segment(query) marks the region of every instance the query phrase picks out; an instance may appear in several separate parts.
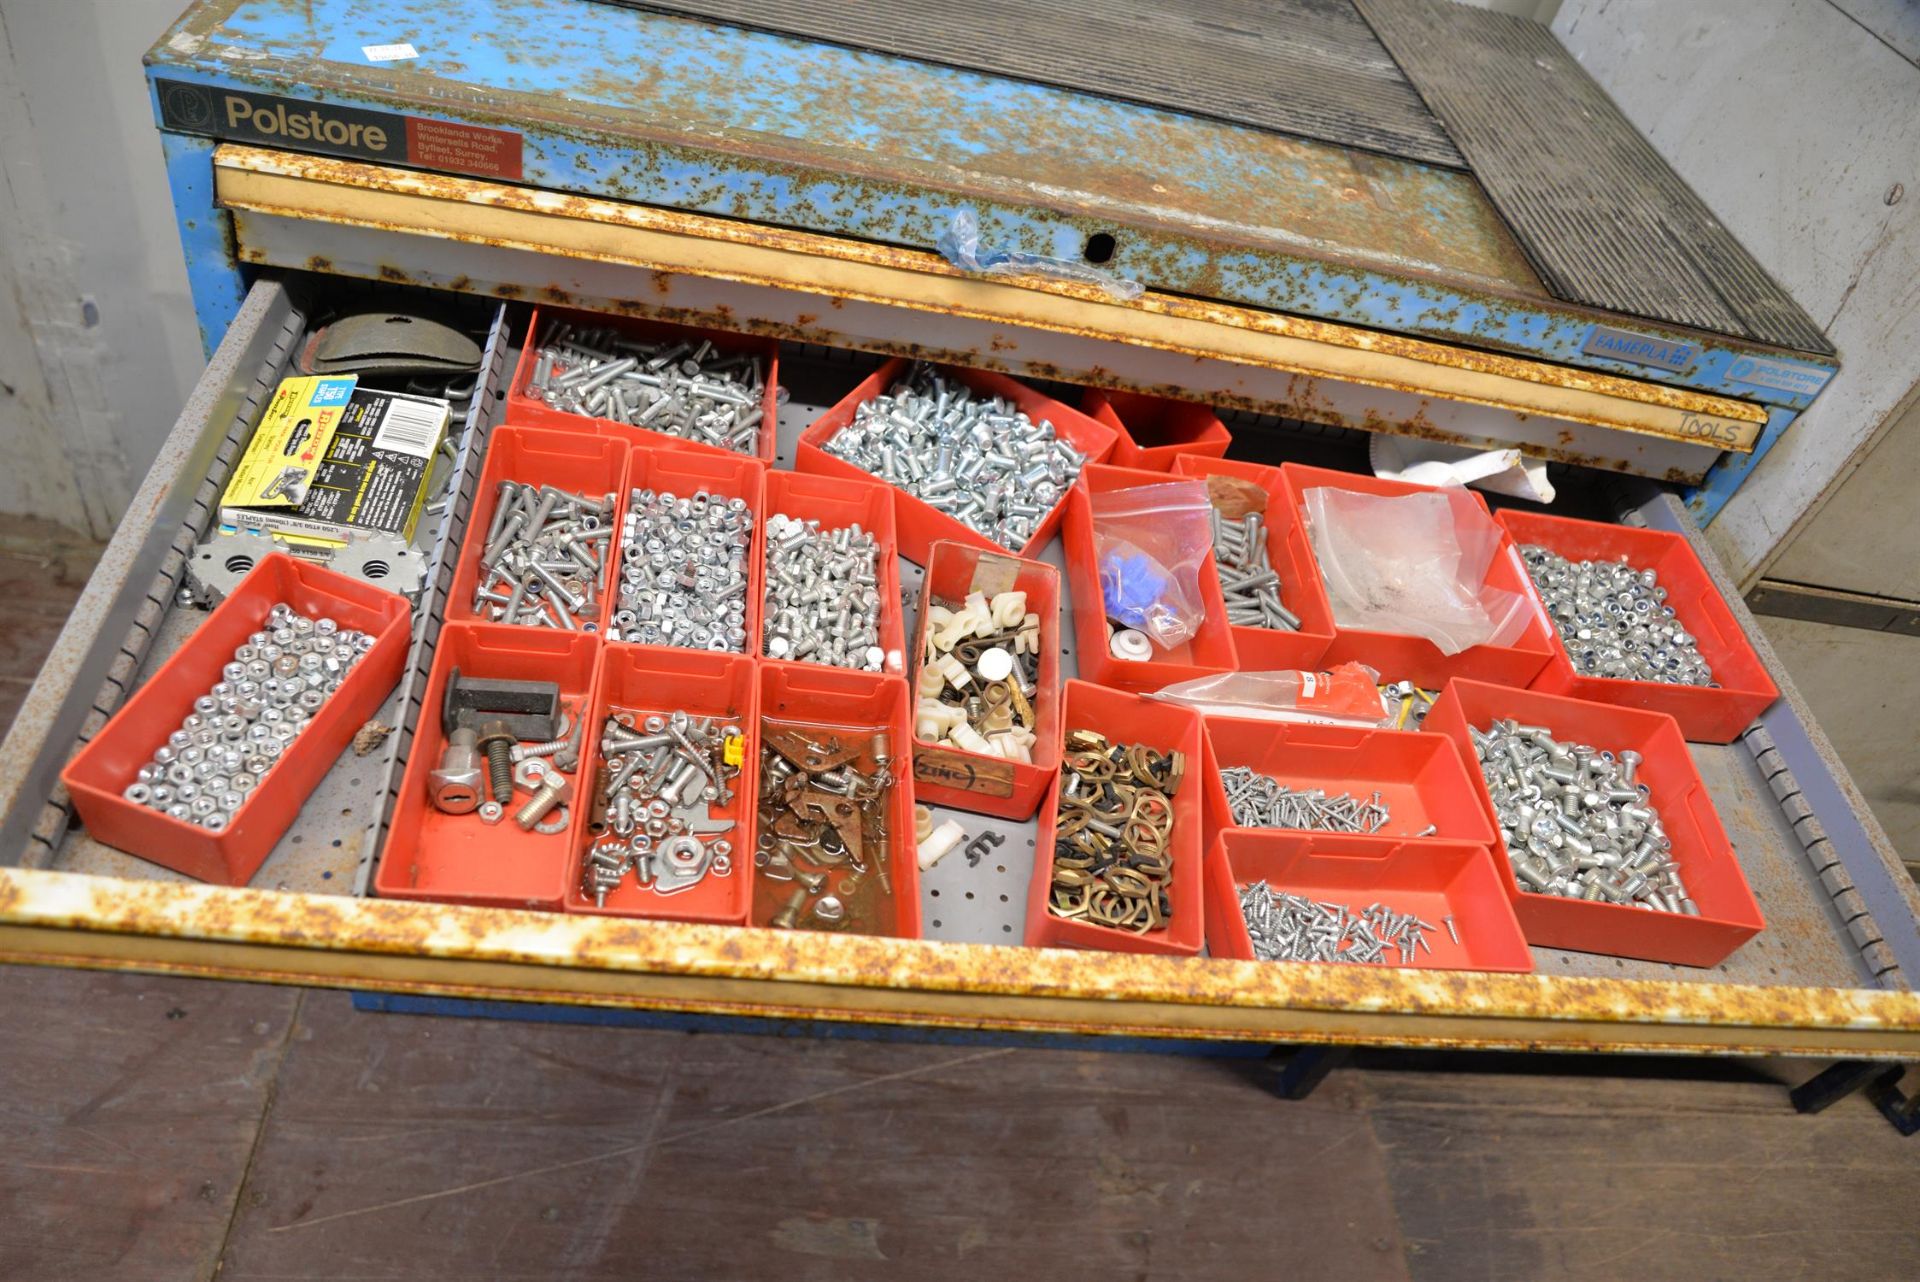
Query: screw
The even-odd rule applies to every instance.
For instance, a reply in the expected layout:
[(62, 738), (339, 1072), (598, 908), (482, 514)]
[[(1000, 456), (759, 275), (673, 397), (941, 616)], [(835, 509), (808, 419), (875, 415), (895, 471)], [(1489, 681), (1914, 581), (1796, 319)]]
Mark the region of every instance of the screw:
[(512, 750), (517, 742), (504, 721), (492, 720), (482, 726), (476, 745), (485, 754), (488, 764), (491, 798), (503, 807), (511, 800), (513, 789), (513, 765)]

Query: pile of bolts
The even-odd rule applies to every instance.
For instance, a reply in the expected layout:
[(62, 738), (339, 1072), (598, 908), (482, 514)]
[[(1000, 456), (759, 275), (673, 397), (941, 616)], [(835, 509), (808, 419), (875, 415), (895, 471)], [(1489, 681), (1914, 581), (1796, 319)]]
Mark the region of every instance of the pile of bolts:
[(709, 339), (648, 342), (625, 336), (611, 328), (582, 328), (561, 322), (548, 329), (539, 346), (526, 395), (561, 411), (619, 422), (738, 453), (756, 454), (764, 417), (765, 367), (757, 354), (722, 352)]
[[(1412, 964), (1420, 952), (1433, 952), (1425, 934), (1438, 928), (1415, 915), (1376, 901), (1359, 910), (1338, 902), (1316, 900), (1272, 888), (1266, 881), (1255, 881), (1241, 889), (1239, 904), (1257, 961)], [(1444, 923), (1455, 944), (1460, 941), (1451, 916)]]
[(551, 487), (502, 480), (481, 557), (472, 610), (479, 616), (498, 622), (592, 632), (598, 629), (607, 547), (611, 538), (615, 496), (610, 493), (594, 498)]
[(878, 541), (857, 524), (835, 529), (824, 528), (819, 520), (795, 518), (783, 513), (771, 516), (766, 525), (767, 555), (766, 598), (763, 622), (765, 653), (771, 659), (801, 660), (872, 672), (882, 671), (888, 659), (880, 634), (881, 597)]
[(714, 815), (732, 810), (737, 802), (734, 788), (744, 756), (743, 732), (735, 722), (676, 711), (665, 714), (612, 709), (602, 727), (594, 804), (589, 816), (590, 845), (582, 869), (581, 893), (600, 907), (630, 873), (637, 887), (662, 897), (690, 890), (707, 878), (731, 875), (735, 820)]

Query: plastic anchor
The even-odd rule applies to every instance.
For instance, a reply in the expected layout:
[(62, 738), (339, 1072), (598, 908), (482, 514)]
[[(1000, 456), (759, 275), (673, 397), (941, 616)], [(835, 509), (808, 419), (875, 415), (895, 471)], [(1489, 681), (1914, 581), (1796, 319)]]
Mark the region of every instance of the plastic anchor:
[(1331, 1072), (1345, 1064), (1350, 1057), (1352, 1048), (1344, 1045), (1311, 1045), (1290, 1049), (1277, 1047), (1269, 1057), (1269, 1063), (1279, 1060), (1278, 1070), (1268, 1089), (1278, 1098), (1291, 1101), (1303, 1100), (1313, 1093)]

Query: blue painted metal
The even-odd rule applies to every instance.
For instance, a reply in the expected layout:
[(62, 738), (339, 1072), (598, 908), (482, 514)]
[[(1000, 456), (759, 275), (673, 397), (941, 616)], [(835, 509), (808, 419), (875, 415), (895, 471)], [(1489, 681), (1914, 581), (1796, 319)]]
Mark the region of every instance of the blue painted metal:
[(1800, 414), (1795, 410), (1771, 405), (1768, 409), (1768, 418), (1756, 439), (1752, 452), (1747, 454), (1724, 454), (1709, 470), (1701, 484), (1687, 491), (1685, 498), (1689, 511), (1701, 528), (1710, 525), (1748, 476), (1780, 439)]
[(161, 139), (184, 257), (204, 351), (210, 358), (244, 301), (247, 285), (232, 253), (228, 218), (214, 207), (212, 160), (214, 144), (207, 138), (163, 132)]

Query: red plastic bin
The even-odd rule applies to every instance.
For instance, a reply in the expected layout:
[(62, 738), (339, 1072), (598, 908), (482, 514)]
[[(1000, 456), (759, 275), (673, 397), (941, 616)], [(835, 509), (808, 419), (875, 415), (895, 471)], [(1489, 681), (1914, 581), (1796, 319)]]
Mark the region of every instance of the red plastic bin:
[[(717, 453), (695, 453), (635, 445), (631, 450), (621, 497), (622, 525), (615, 535), (616, 551), (622, 546), (625, 534), (624, 516), (634, 490), (651, 489), (685, 497), (700, 492), (726, 499), (743, 498), (753, 519), (747, 554), (746, 656), (755, 654), (759, 643), (763, 598), (765, 469), (745, 456)], [(618, 569), (608, 605), (609, 639), (635, 643), (632, 638), (612, 635), (611, 621), (618, 608)]]
[(1196, 636), (1172, 652), (1162, 652), (1156, 645), (1153, 659), (1137, 662), (1113, 658), (1109, 646), (1109, 625), (1099, 580), (1090, 493), (1185, 480), (1162, 473), (1090, 464), (1069, 493), (1062, 530), (1063, 550), (1075, 632), (1075, 649), (1079, 675), (1090, 681), (1120, 689), (1154, 691), (1172, 683), (1234, 670), (1240, 666), (1211, 550), (1200, 568), (1200, 589), (1207, 616)]
[[(750, 657), (694, 650), (612, 644), (603, 647), (577, 784), (581, 799), (574, 813), (564, 907), (571, 912), (739, 925), (745, 922), (749, 901), (758, 775), (758, 667)], [(731, 871), (724, 876), (709, 874), (691, 889), (660, 896), (627, 875), (598, 908), (590, 895), (582, 893), (582, 873), (589, 849), (607, 827), (592, 821), (592, 799), (598, 786), (601, 731), (612, 708), (666, 715), (676, 711), (738, 724), (745, 735), (746, 754), (733, 784), (734, 802), (726, 808), (712, 807), (712, 818), (736, 823), (729, 833)]]
[[(1538, 675), (1553, 653), (1552, 629), (1545, 616), (1537, 611), (1522, 635), (1512, 646), (1479, 645), (1448, 656), (1429, 640), (1408, 634), (1341, 628), (1336, 623), (1335, 638), (1320, 661), (1327, 667), (1354, 660), (1374, 667), (1387, 682), (1406, 678), (1425, 688), (1437, 688), (1456, 676), (1524, 688)], [(1342, 471), (1285, 463), (1280, 468), (1291, 498), (1305, 525), (1304, 491), (1321, 485), (1381, 496), (1400, 496), (1435, 488)], [(1527, 575), (1508, 539), (1488, 570), (1488, 581), (1497, 587), (1531, 596)], [(1486, 511), (1485, 501), (1474, 493), (1473, 499)], [(1320, 576), (1316, 559), (1313, 573)]]
[[(432, 805), (427, 792), (427, 776), (439, 763), (447, 738), (440, 713), (451, 668), (458, 667), (463, 677), (549, 681), (559, 684), (561, 704), (575, 717), (591, 710), (592, 688), (601, 642), (594, 634), (491, 624), (446, 624), (440, 633), (401, 787), (373, 886), (381, 897), (515, 908), (559, 909), (563, 900), (572, 848), (570, 830), (550, 835), (520, 830), (511, 815), (528, 797), (518, 789), (499, 824), (485, 825), (475, 813), (448, 815)], [(581, 772), (571, 775), (577, 799), (569, 805), (570, 817), (577, 820)]]
[(1082, 393), (1081, 410), (1089, 417), (1116, 430), (1118, 436), (1110, 461), (1115, 465), (1155, 471), (1170, 471), (1179, 457), (1221, 458), (1232, 442), (1229, 431), (1210, 407), (1202, 404), (1135, 393), (1088, 388)]
[(1662, 712), (1674, 717), (1688, 740), (1726, 744), (1739, 736), (1779, 695), (1758, 654), (1688, 541), (1679, 534), (1505, 510), (1497, 516), (1517, 544), (1541, 545), (1572, 560), (1626, 561), (1637, 569), (1654, 570), (1679, 623), (1693, 636), (1721, 689), (1577, 675), (1557, 628), (1553, 629), (1554, 651), (1531, 688), (1597, 702)]
[(1278, 467), (1186, 454), (1174, 459), (1171, 470), (1175, 476), (1202, 479), (1212, 476), (1229, 477), (1255, 485), (1267, 493), (1269, 502), (1263, 518), (1270, 564), (1280, 577), (1281, 602), (1300, 620), (1301, 627), (1294, 632), (1252, 627), (1232, 627), (1232, 637), (1240, 669), (1250, 671), (1271, 671), (1316, 668), (1333, 642), (1335, 631), (1331, 608), (1299, 513), (1284, 484)]
[(1144, 934), (1054, 916), (1048, 909), (1060, 784), (1057, 772), (1039, 814), (1034, 869), (1028, 893), (1025, 944), (1037, 947), (1063, 947), (1182, 956), (1197, 955), (1205, 939), (1205, 907), (1202, 893), (1204, 850), (1203, 736), (1200, 716), (1189, 709), (1073, 679), (1064, 684), (1060, 736), (1091, 729), (1117, 744), (1143, 743), (1160, 754), (1178, 750), (1186, 756), (1185, 778), (1173, 798), (1174, 821), (1170, 842), (1173, 870), (1167, 897), (1171, 913), (1166, 930)]
[[(612, 493), (614, 502), (609, 520), (615, 533), (607, 546), (617, 543), (625, 507), (625, 482), (629, 446), (610, 437), (509, 426), (497, 429), (491, 436), (443, 614), (446, 622), (491, 622), (473, 609), (475, 588), (481, 577), (479, 562), (499, 499), (501, 481), (510, 480), (523, 484), (543, 484), (590, 497)], [(603, 564), (599, 613), (589, 632), (605, 631), (616, 594), (609, 590), (617, 573)]]
[(531, 340), (523, 347), (509, 391), (506, 422), (571, 431), (586, 429), (630, 443), (736, 458), (755, 458), (764, 466), (771, 466), (775, 457), (777, 428), (778, 342), (772, 339), (601, 313), (535, 308), (527, 333), (536, 340), (556, 324), (568, 323), (593, 329), (610, 328), (626, 339), (651, 343), (662, 341), (709, 341), (720, 351), (760, 355), (765, 373), (761, 419), (754, 453), (747, 454), (610, 419), (564, 412), (529, 393), (541, 343)]
[(1031, 819), (1059, 766), (1059, 573), (1051, 566), (942, 539), (931, 545), (918, 614), (922, 631), (914, 647), (909, 683), (916, 693), (927, 650), (925, 631), (929, 607), (936, 598), (959, 603), (971, 590), (985, 591), (989, 597), (1006, 590), (1026, 592), (1029, 611), (1040, 616), (1040, 649), (1033, 706), (1036, 722), (1032, 764), (913, 740), (915, 791), (922, 804), (946, 806), (1012, 820)]
[[(67, 765), (60, 776), (84, 825), (96, 840), (200, 880), (227, 885), (244, 885), (266, 859), (319, 782), (398, 682), (409, 644), (411, 611), (405, 598), (278, 551), (265, 556)], [(264, 630), (271, 607), (281, 601), (308, 617), (332, 617), (342, 628), (368, 632), (375, 642), (348, 671), (337, 691), (319, 708), (219, 833), (125, 799), (123, 791), (222, 676), (222, 670), (252, 633)]]
[[(905, 670), (904, 638), (894, 506), (891, 489), (860, 474), (855, 478), (774, 471), (766, 474), (762, 522), (777, 514), (803, 520), (817, 518), (823, 531), (845, 528), (856, 523), (878, 543), (879, 643), (886, 652), (885, 671), (896, 675)], [(757, 615), (764, 630), (752, 640), (753, 653), (765, 657), (764, 600)], [(758, 583), (764, 599), (766, 575), (764, 561), (771, 553), (771, 545), (761, 537), (763, 571)]]
[[(898, 751), (911, 742), (911, 697), (905, 679), (808, 664), (768, 661), (759, 664), (760, 694), (754, 743), (759, 744), (760, 728), (768, 719), (834, 728), (885, 728), (895, 755), (894, 782), (887, 811), (888, 861), (894, 916), (889, 929), (867, 932), (912, 940), (921, 937), (922, 920), (913, 810), (916, 801), (910, 771), (899, 768)], [(756, 874), (750, 898), (749, 924), (762, 924), (778, 909), (792, 885), (768, 882), (782, 891), (779, 896), (761, 894)], [(753, 875), (753, 850), (745, 851), (744, 869)]]
[(1210, 848), (1206, 873), (1207, 939), (1210, 956), (1247, 961), (1256, 960), (1238, 899), (1243, 886), (1262, 879), (1275, 890), (1362, 910), (1377, 901), (1400, 913), (1411, 912), (1434, 927), (1423, 935), (1430, 952), (1421, 949), (1411, 963), (1399, 964), (1397, 950), (1389, 950), (1389, 960), (1355, 964), (1401, 969), (1439, 969), (1526, 973), (1534, 969), (1532, 955), (1486, 847), (1468, 842), (1412, 841), (1388, 837), (1234, 829), (1221, 833)]
[(1379, 837), (1414, 838), (1430, 825), (1438, 830), (1431, 840), (1461, 841), (1485, 846), (1495, 839), (1493, 826), (1476, 800), (1468, 768), (1456, 747), (1442, 736), (1415, 732), (1210, 716), (1203, 719), (1214, 762), (1206, 776), (1206, 787), (1216, 792), (1213, 813), (1231, 815), (1219, 771), (1234, 767), (1249, 767), (1297, 790), (1319, 788), (1331, 795), (1351, 793), (1366, 801), (1376, 789), (1391, 814)]
[(1449, 684), (1425, 719), (1425, 731), (1450, 735), (1469, 764), (1483, 809), (1498, 831), (1497, 819), (1467, 727), (1484, 730), (1497, 718), (1544, 727), (1557, 739), (1617, 752), (1630, 748), (1643, 756), (1635, 778), (1649, 787), (1649, 803), (1657, 809), (1688, 892), (1701, 913), (1695, 917), (1524, 891), (1513, 876), (1503, 838), (1495, 837), (1493, 858), (1530, 944), (1698, 967), (1713, 967), (1765, 927), (1765, 922), (1676, 722), (1668, 715), (1461, 680)]
[[(961, 367), (938, 366), (939, 373), (970, 388), (978, 396), (1001, 396), (1036, 421), (1049, 420), (1059, 435), (1092, 461), (1103, 461), (1113, 452), (1117, 431), (1006, 375)], [(900, 554), (924, 566), (931, 543), (941, 538), (995, 551), (1011, 551), (1026, 558), (1036, 558), (1049, 542), (1061, 518), (1065, 496), (1046, 514), (1025, 547), (1008, 550), (930, 505), (890, 485), (885, 486), (895, 501)], [(911, 362), (905, 358), (893, 358), (877, 369), (804, 431), (796, 448), (796, 471), (872, 481), (874, 475), (828, 453), (823, 446), (853, 419), (858, 406), (888, 392), (907, 375)]]

